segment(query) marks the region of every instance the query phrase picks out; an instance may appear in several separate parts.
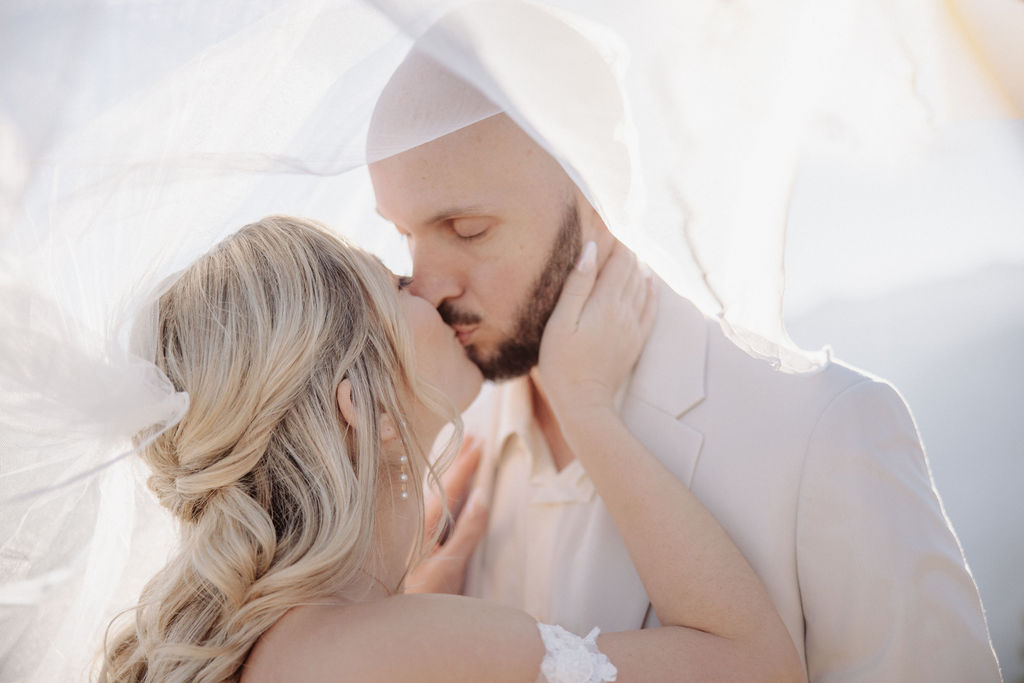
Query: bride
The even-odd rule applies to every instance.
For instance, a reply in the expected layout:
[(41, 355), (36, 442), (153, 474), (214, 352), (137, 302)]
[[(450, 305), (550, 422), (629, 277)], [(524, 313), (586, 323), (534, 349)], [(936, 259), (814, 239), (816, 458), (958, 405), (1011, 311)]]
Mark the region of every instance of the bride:
[(580, 637), (499, 604), (456, 596), (403, 594), (403, 582), (423, 548), (423, 490), (439, 474), (426, 455), (443, 427), (472, 402), (482, 377), (431, 305), (405, 291), (406, 280), (392, 275), (378, 260), (309, 221), (276, 215), (245, 227), (193, 263), (158, 301), (156, 364), (191, 401), (186, 416), (140, 451), (152, 473), (149, 485), (181, 524), (180, 550), (146, 586), (131, 618), (115, 621), (107, 633), (102, 681), (463, 681), (568, 682), (720, 679), (786, 681), (805, 678), (791, 638), (758, 579), (731, 541), (698, 500), (629, 434), (613, 408), (613, 396), (638, 354), (653, 319), (655, 303), (650, 284), (626, 250), (617, 251), (598, 275), (592, 245), (585, 247), (546, 329), (535, 377), (618, 527), (663, 627)]

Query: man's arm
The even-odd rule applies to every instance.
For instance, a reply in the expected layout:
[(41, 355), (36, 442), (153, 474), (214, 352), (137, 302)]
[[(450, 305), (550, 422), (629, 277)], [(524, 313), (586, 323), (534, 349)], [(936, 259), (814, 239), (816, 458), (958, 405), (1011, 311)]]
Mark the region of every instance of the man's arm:
[(798, 574), (806, 625), (806, 655), (810, 681), (1000, 681), (1000, 677), (977, 590), (966, 566), (963, 554), (935, 491), (915, 425), (901, 397), (889, 384), (866, 380), (845, 390), (823, 411), (809, 441), (801, 487), (797, 524)]

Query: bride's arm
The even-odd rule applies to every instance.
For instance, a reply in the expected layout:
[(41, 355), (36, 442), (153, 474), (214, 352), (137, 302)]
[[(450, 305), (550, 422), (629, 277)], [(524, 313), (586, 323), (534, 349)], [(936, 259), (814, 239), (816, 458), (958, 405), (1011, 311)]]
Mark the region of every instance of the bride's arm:
[[(728, 536), (691, 493), (630, 435), (613, 409), (613, 394), (635, 361), (655, 315), (651, 287), (639, 272), (632, 255), (620, 247), (607, 262), (595, 287), (594, 268), (573, 271), (546, 332), (535, 377), (562, 426), (565, 438), (588, 472), (613, 517), (663, 626), (655, 629), (600, 634), (597, 645), (618, 669), (617, 683), (719, 680), (754, 681), (802, 681), (805, 675), (793, 643), (760, 582)], [(534, 683), (546, 652), (535, 620), (521, 611), (487, 601), (448, 595), (400, 595), (380, 601), (344, 606), (308, 607), (291, 612), (249, 660), (246, 683), (279, 680), (452, 683), (462, 682)]]
[(658, 657), (677, 660), (679, 680), (707, 675), (748, 680), (799, 680), (804, 671), (789, 635), (762, 584), (731, 539), (695, 496), (629, 433), (614, 407), (614, 394), (636, 358), (654, 319), (654, 295), (649, 280), (641, 276), (634, 257), (620, 244), (610, 256), (596, 283), (593, 264), (573, 272), (548, 326), (534, 378), (556, 416), (567, 443), (584, 466), (618, 528), (661, 623), (674, 629), (603, 635), (598, 642), (614, 663), (651, 681), (666, 662), (655, 663), (648, 653), (663, 646)]

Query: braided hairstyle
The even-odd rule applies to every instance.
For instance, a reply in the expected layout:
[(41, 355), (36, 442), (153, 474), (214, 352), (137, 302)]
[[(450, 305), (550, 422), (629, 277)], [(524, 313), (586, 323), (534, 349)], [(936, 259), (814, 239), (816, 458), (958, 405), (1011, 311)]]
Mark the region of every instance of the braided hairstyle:
[[(291, 607), (323, 599), (351, 580), (373, 551), (378, 497), (388, 493), (392, 465), (382, 462), (378, 420), (383, 413), (393, 416), (403, 447), (414, 464), (409, 490), (420, 492), (419, 471), (430, 470), (423, 447), (405, 425), (411, 399), (443, 411), (443, 398), (414, 381), (411, 348), (391, 276), (377, 259), (305, 220), (274, 215), (243, 228), (191, 265), (159, 301), (156, 363), (178, 390), (188, 392), (191, 404), (184, 418), (141, 451), (152, 472), (148, 485), (180, 522), (180, 546), (168, 564), (145, 586), (131, 622), (113, 634), (117, 618), (107, 631), (101, 681), (237, 681), (243, 662), (258, 638)], [(349, 430), (337, 407), (337, 387), (345, 377), (350, 381), (359, 424)]]

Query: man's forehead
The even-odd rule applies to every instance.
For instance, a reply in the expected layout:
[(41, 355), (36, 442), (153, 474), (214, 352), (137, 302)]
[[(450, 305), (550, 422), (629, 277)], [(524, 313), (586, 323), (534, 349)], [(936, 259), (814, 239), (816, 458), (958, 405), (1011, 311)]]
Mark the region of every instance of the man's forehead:
[(389, 205), (405, 199), (399, 195), (422, 193), (444, 197), (443, 206), (433, 205), (433, 211), (451, 210), (464, 205), (487, 204), (516, 189), (530, 189), (537, 183), (551, 183), (567, 177), (563, 169), (549, 153), (505, 114), (499, 114), (413, 148), (371, 163), (369, 167), (379, 203)]
[(439, 166), (452, 163), (473, 164), (479, 166), (491, 164), (498, 158), (498, 164), (504, 160), (500, 158), (528, 155), (540, 149), (539, 145), (506, 114), (499, 113), (481, 120), (472, 122), (406, 149), (402, 149), (372, 161), (370, 165), (371, 169), (378, 168), (418, 171), (430, 170), (437, 173)]
[(475, 131), (467, 130), (454, 133), (446, 140), (439, 140), (370, 164), (370, 174), (377, 202), (377, 212), (390, 221), (397, 223), (431, 224), (462, 216), (486, 214), (497, 210), (518, 198), (522, 201), (540, 180), (536, 160), (530, 152), (509, 150), (509, 145), (488, 136), (492, 126)]

